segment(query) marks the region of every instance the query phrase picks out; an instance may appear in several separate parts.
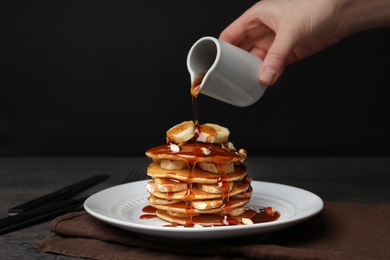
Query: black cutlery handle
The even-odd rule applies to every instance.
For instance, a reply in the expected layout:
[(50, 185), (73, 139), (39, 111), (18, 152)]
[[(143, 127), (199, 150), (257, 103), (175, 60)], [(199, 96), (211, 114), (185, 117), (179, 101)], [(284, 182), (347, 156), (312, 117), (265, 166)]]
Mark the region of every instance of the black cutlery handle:
[(61, 215), (77, 209), (81, 208), (86, 198), (64, 200), (56, 203), (54, 203), (24, 212), (14, 216), (9, 216), (0, 220), (0, 235), (8, 233), (14, 231), (36, 224), (40, 223), (44, 221), (49, 220)]
[(57, 202), (61, 200), (67, 199), (84, 190), (110, 177), (109, 175), (97, 175), (76, 183), (68, 186), (56, 191), (51, 193), (32, 200), (17, 206), (13, 207), (8, 210), (8, 215), (12, 216), (18, 214), (31, 210), (46, 204)]

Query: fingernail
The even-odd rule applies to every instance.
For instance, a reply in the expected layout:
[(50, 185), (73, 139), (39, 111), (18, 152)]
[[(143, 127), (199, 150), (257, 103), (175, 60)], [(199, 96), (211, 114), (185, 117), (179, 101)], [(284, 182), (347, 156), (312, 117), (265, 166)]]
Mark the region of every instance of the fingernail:
[(273, 68), (268, 66), (263, 68), (262, 69), (260, 73), (260, 77), (259, 78), (261, 83), (267, 86), (269, 86), (273, 84), (277, 74), (277, 71)]

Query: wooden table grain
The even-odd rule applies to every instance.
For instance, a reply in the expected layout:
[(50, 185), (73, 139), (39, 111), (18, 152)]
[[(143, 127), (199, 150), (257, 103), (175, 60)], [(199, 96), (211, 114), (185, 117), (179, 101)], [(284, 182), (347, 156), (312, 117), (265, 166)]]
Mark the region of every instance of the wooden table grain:
[[(245, 162), (248, 169), (248, 174), (252, 175), (254, 180), (285, 184), (305, 189), (317, 194), (325, 201), (348, 201), (360, 203), (371, 204), (390, 202), (390, 157), (287, 157), (249, 157)], [(106, 174), (110, 175), (109, 179), (87, 190), (80, 195), (91, 195), (99, 191), (122, 183), (131, 171), (145, 171), (143, 178), (147, 180), (146, 169), (151, 160), (143, 156), (134, 157), (0, 157), (0, 218), (5, 217), (8, 208), (56, 190), (93, 175)], [(32, 245), (50, 235), (48, 227), (50, 220), (46, 222), (6, 234), (0, 236), (0, 259), (78, 259), (69, 257), (52, 254), (41, 253), (34, 249)]]

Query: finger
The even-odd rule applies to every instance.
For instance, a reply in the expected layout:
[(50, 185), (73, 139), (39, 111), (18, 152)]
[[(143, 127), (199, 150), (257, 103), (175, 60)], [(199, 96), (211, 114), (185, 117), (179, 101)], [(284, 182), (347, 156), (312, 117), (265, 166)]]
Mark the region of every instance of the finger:
[(246, 32), (244, 28), (244, 25), (238, 20), (236, 20), (222, 31), (219, 36), (219, 39), (234, 45), (238, 45), (244, 40), (246, 36)]
[(259, 48), (255, 47), (253, 48), (249, 51), (252, 55), (256, 56), (262, 60), (264, 60), (265, 57), (267, 53), (267, 49), (263, 48)]
[(265, 34), (260, 36), (259, 39), (255, 39), (251, 40), (253, 47), (248, 51), (252, 54), (258, 57), (262, 60), (264, 60), (266, 55), (267, 55), (268, 51), (273, 43), (274, 41), (275, 35), (273, 31), (269, 31), (269, 32)]
[(264, 59), (259, 75), (259, 79), (261, 83), (267, 86), (273, 85), (282, 73), (287, 63), (293, 49), (296, 44), (297, 39), (292, 32), (288, 31), (285, 32), (281, 31), (276, 34), (276, 35), (273, 43), (269, 49)]
[(248, 21), (247, 14), (250, 9), (246, 11), (229, 25), (220, 33), (219, 38), (220, 39), (231, 44), (235, 45), (239, 45), (247, 36), (247, 25)]
[(256, 8), (253, 7), (249, 9), (234, 21), (220, 33), (219, 38), (224, 41), (237, 46), (243, 49), (248, 51), (252, 48), (254, 43), (254, 39), (261, 39), (263, 34), (267, 33), (270, 29), (260, 20), (256, 11), (258, 8), (260, 2), (254, 5)]

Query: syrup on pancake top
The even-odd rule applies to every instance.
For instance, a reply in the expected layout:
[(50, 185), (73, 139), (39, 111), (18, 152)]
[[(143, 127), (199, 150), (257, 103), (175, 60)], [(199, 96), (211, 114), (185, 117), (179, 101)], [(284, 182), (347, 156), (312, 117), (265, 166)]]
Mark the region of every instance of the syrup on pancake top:
[(146, 156), (153, 161), (148, 167), (147, 174), (153, 179), (147, 183), (147, 190), (150, 194), (148, 200), (149, 206), (155, 209), (156, 216), (174, 225), (182, 225), (187, 227), (198, 226), (215, 226), (259, 223), (259, 213), (269, 218), (262, 218), (261, 222), (271, 221), (279, 217), (272, 209), (257, 211), (246, 207), (251, 197), (252, 191), (251, 182), (252, 178), (248, 175), (244, 164), (247, 154), (245, 149), (237, 150), (229, 139), (229, 129), (216, 124), (198, 124), (191, 121), (185, 121), (170, 128), (166, 133), (166, 144), (154, 147), (146, 151)]

